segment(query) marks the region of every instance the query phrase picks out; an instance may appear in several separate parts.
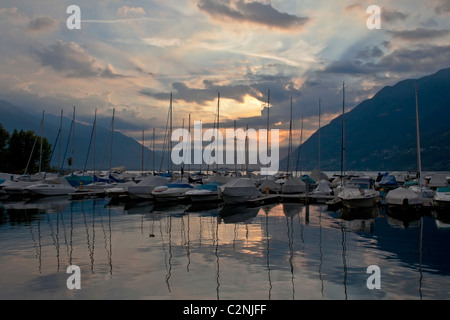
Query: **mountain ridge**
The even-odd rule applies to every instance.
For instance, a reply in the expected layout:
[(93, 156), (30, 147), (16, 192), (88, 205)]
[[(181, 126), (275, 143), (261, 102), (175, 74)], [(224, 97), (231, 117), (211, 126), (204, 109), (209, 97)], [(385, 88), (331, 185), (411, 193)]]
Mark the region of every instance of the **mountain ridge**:
[[(345, 162), (344, 166), (346, 170), (417, 170), (417, 164), (415, 97), (415, 83), (418, 87), (418, 95), (422, 164), (423, 170), (437, 171), (450, 170), (450, 110), (450, 67), (418, 79), (405, 79), (391, 86), (385, 86), (370, 99), (365, 100), (351, 110), (345, 113)], [(321, 170), (339, 171), (341, 164), (342, 114), (321, 128)], [(304, 170), (311, 170), (318, 167), (318, 132), (316, 132), (302, 144), (299, 162)], [(296, 163), (298, 147), (291, 154)], [(281, 169), (286, 166), (286, 158), (280, 162)]]

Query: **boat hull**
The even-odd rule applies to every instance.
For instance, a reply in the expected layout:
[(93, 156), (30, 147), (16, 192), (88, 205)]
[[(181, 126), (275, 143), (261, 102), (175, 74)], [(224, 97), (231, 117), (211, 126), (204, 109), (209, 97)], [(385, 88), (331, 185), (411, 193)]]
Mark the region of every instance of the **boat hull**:
[(177, 190), (173, 189), (170, 189), (170, 192), (166, 191), (159, 192), (157, 191), (153, 191), (152, 194), (153, 195), (155, 200), (160, 202), (177, 201), (185, 200), (188, 198), (186, 194), (186, 192), (190, 189), (181, 189)]
[(60, 188), (48, 187), (45, 187), (41, 188), (28, 188), (27, 191), (30, 195), (35, 196), (54, 196), (67, 195), (74, 192), (76, 190), (73, 188)]
[(341, 198), (342, 204), (349, 209), (368, 208), (375, 206), (377, 204), (378, 200), (376, 196), (372, 196), (374, 197), (354, 198)]
[(433, 205), (436, 209), (445, 210), (450, 210), (450, 200), (445, 200), (433, 199)]
[(194, 203), (208, 202), (211, 201), (219, 201), (220, 199), (217, 193), (212, 193), (208, 194), (189, 194), (188, 196), (190, 200)]

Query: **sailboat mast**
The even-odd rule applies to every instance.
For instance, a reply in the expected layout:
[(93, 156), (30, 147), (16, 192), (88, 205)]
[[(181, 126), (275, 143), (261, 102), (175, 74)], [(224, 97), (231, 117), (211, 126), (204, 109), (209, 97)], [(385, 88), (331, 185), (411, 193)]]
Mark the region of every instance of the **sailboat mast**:
[(320, 172), (321, 168), (321, 131), (321, 101), (319, 98), (319, 107), (318, 105), (319, 111), (319, 121), (318, 138), (318, 169)]
[(422, 171), (421, 162), (421, 156), (420, 137), (419, 117), (418, 102), (418, 92), (417, 81), (415, 84), (415, 90), (416, 110), (416, 128), (417, 148), (417, 158), (419, 174), (419, 186), (422, 187), (421, 182)]
[[(188, 129), (189, 135), (190, 137), (191, 129), (191, 113), (189, 113), (188, 122)], [(187, 171), (190, 172), (190, 162), (191, 162), (190, 160), (187, 168)], [(188, 156), (191, 157), (191, 155)]]
[(58, 172), (60, 172), (61, 166), (61, 148), (62, 134), (63, 116), (63, 109), (61, 109), (60, 124), (59, 135), (60, 133), (60, 138), (58, 146)]
[(291, 162), (292, 144), (292, 111), (293, 99), (291, 95), (290, 106), (290, 120), (289, 133), (289, 137), (288, 154), (287, 173), (289, 174), (291, 171)]
[(216, 165), (217, 175), (219, 171), (218, 151), (219, 153), (219, 138), (220, 126), (219, 128), (220, 122), (220, 92), (218, 92), (217, 112), (217, 131), (216, 135), (217, 147), (215, 153), (216, 163)]
[(172, 132), (172, 92), (170, 94), (170, 101), (169, 125), (168, 144), (169, 145), (168, 152), (168, 167), (170, 174), (170, 178), (172, 178), (172, 162), (170, 156), (170, 155), (172, 148), (172, 139), (171, 141)]
[(156, 151), (155, 146), (155, 128), (153, 128), (152, 145), (152, 161), (153, 159), (152, 167), (153, 175), (155, 175), (155, 149)]
[(111, 138), (110, 155), (109, 168), (109, 172), (111, 175), (112, 163), (112, 159), (113, 145), (114, 127), (115, 109), (114, 107), (113, 112), (113, 113), (111, 125)]
[(41, 173), (42, 166), (42, 162), (43, 144), (44, 127), (44, 123), (45, 111), (43, 111), (42, 122), (41, 132), (40, 143), (40, 152), (39, 169), (39, 173)]
[(343, 177), (345, 173), (345, 125), (345, 84), (343, 81), (343, 94), (342, 113), (342, 132), (341, 151), (341, 185), (343, 182)]
[(93, 174), (95, 178), (96, 170), (96, 127), (97, 109), (95, 109), (94, 124), (93, 123), (94, 137), (94, 155), (93, 170)]
[[(270, 124), (270, 89), (268, 89), (268, 94), (267, 111), (267, 135), (266, 133), (267, 140), (266, 151), (268, 156), (269, 148), (269, 142)], [(266, 176), (266, 181), (268, 178), (268, 176)], [(248, 129), (247, 127), (247, 131), (248, 133)]]
[(141, 167), (141, 171), (143, 175), (144, 172), (144, 142), (145, 144), (144, 135), (144, 130), (142, 130), (142, 152)]

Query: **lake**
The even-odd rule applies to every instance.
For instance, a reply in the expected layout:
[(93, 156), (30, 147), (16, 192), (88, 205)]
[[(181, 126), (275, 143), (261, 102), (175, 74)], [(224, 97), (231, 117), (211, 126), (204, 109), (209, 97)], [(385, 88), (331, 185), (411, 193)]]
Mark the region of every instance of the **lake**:
[[(199, 299), (216, 300), (241, 299), (264, 300), (345, 300), (450, 299), (450, 214), (429, 212), (409, 221), (399, 220), (381, 208), (361, 212), (329, 211), (326, 205), (306, 205), (298, 203), (279, 203), (255, 207), (226, 207), (216, 204), (198, 207), (191, 205), (158, 206), (151, 202), (111, 204), (108, 198), (72, 200), (62, 196), (31, 201), (2, 202), (0, 208), (0, 299), (135, 299), (184, 300)], [(73, 274), (65, 272), (71, 265), (79, 266), (80, 289), (68, 289), (67, 280)], [(368, 288), (368, 278), (377, 280), (381, 288)], [(371, 273), (369, 266), (379, 266), (379, 272)]]

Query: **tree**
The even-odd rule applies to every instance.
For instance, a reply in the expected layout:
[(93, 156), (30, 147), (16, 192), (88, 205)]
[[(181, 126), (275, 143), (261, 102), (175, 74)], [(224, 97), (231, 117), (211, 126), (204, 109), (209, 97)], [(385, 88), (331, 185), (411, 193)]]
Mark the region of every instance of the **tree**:
[(8, 142), (8, 147), (6, 151), (6, 167), (9, 173), (25, 173), (36, 173), (41, 167), (41, 171), (46, 171), (48, 165), (50, 161), (51, 151), (51, 145), (46, 138), (42, 138), (42, 158), (41, 155), (41, 139), (32, 131), (26, 131), (20, 130), (19, 132), (15, 129)]
[(6, 154), (7, 150), (6, 146), (8, 145), (8, 141), (10, 137), (9, 133), (5, 130), (1, 124), (0, 125), (0, 171), (4, 172), (6, 168)]

